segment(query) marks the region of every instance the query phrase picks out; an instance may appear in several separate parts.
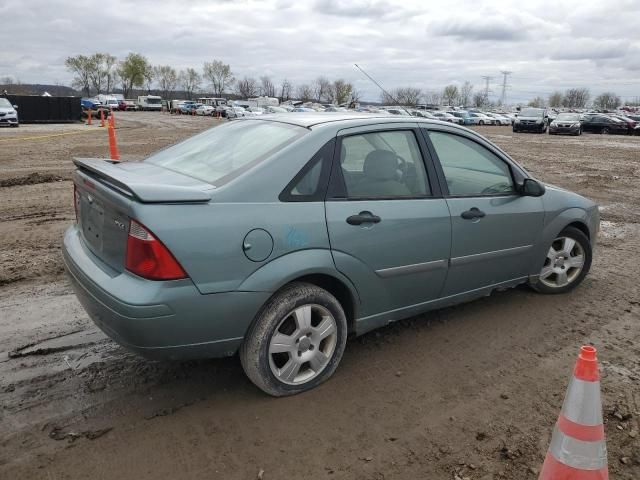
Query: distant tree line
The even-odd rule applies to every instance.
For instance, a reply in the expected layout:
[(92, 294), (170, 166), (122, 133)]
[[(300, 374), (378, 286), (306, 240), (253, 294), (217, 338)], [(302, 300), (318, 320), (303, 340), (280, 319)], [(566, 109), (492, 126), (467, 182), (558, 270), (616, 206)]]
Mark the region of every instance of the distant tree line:
[(141, 54), (131, 53), (124, 59), (119, 61), (112, 55), (105, 53), (96, 53), (91, 55), (76, 55), (65, 60), (65, 66), (73, 75), (73, 86), (87, 96), (112, 92), (118, 88), (126, 98), (136, 89), (146, 89), (149, 93), (153, 88), (165, 98), (170, 98), (179, 88), (190, 100), (195, 93), (208, 89), (215, 97), (230, 96), (248, 98), (261, 95), (279, 98), (281, 102), (292, 99), (339, 104), (359, 101), (360, 95), (351, 83), (341, 79), (331, 80), (321, 75), (312, 82), (295, 86), (286, 77), (278, 85), (270, 76), (236, 78), (230, 66), (219, 60), (204, 62), (201, 72), (191, 67), (178, 71), (169, 65), (153, 65)]

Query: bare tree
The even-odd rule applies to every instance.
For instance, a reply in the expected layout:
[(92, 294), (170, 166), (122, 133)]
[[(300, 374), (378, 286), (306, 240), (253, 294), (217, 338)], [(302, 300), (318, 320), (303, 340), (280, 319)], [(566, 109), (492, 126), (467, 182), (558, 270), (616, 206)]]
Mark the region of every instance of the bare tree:
[(432, 91), (425, 93), (425, 101), (427, 104), (434, 105), (440, 105), (442, 101), (442, 95), (438, 92)]
[(285, 78), (282, 82), (280, 92), (280, 102), (283, 102), (288, 100), (291, 99), (293, 87), (291, 83), (288, 79)]
[(167, 99), (172, 93), (175, 89), (178, 83), (178, 75), (175, 69), (168, 65), (162, 66), (156, 66), (153, 68), (154, 76), (158, 83), (158, 85), (163, 94), (163, 98)]
[(586, 88), (573, 88), (567, 90), (563, 98), (563, 106), (569, 108), (585, 108), (590, 98), (590, 91)]
[(307, 102), (313, 100), (314, 95), (313, 94), (313, 90), (311, 86), (307, 84), (301, 84), (296, 89), (296, 95), (297, 99), (302, 100), (300, 101)]
[(442, 95), (444, 101), (449, 105), (453, 105), (458, 102), (459, 94), (458, 87), (455, 85), (449, 85), (444, 88)]
[(118, 80), (117, 65), (117, 59), (115, 56), (108, 54), (104, 54), (103, 64), (105, 79), (106, 92), (111, 93), (116, 85)]
[(193, 92), (199, 88), (202, 82), (202, 78), (198, 72), (193, 68), (187, 68), (186, 70), (180, 71), (178, 78), (180, 84), (186, 93), (187, 93), (188, 99), (192, 99)]
[(259, 87), (258, 83), (254, 78), (245, 76), (243, 79), (237, 81), (236, 84), (235, 93), (239, 96), (246, 99), (248, 98), (257, 96), (259, 93)]
[(261, 95), (271, 97), (276, 97), (276, 90), (275, 85), (269, 76), (261, 76), (260, 79), (260, 89)]
[(548, 102), (549, 106), (553, 108), (557, 108), (562, 106), (563, 99), (563, 95), (561, 91), (556, 91), (552, 93), (551, 93), (548, 98)]
[(206, 78), (212, 86), (215, 96), (219, 97), (232, 85), (235, 80), (229, 65), (217, 60), (210, 62), (205, 62), (203, 68), (205, 80)]
[(313, 85), (313, 94), (315, 101), (322, 102), (327, 100), (330, 93), (331, 87), (331, 82), (327, 78), (323, 76), (319, 76), (315, 81)]
[(621, 105), (621, 101), (620, 97), (613, 92), (605, 92), (594, 98), (593, 105), (596, 108), (604, 110), (615, 110)]
[(460, 104), (464, 106), (470, 105), (473, 97), (473, 86), (470, 81), (465, 81), (465, 82), (460, 89), (459, 100)]
[(545, 106), (545, 102), (544, 98), (540, 96), (536, 96), (536, 97), (532, 99), (528, 102), (528, 106), (538, 108), (544, 108)]
[(473, 105), (478, 108), (483, 108), (489, 105), (489, 100), (486, 94), (487, 93), (483, 91), (477, 93), (473, 95)]

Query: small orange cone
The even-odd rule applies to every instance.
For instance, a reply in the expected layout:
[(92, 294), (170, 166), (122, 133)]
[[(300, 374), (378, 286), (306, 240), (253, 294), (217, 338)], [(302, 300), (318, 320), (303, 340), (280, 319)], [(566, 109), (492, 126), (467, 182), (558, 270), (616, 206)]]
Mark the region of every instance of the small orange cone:
[(100, 112), (100, 127), (104, 127), (105, 125), (104, 112), (105, 111), (101, 109)]
[(583, 346), (580, 351), (559, 418), (554, 429), (550, 445), (538, 480), (608, 480), (607, 452), (604, 431), (600, 393), (600, 379), (595, 348), (591, 346)]

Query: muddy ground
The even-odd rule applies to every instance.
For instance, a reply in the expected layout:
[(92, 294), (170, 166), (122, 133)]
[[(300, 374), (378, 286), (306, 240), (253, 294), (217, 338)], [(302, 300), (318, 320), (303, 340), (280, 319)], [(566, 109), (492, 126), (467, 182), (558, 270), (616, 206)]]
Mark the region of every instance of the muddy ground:
[[(542, 180), (577, 191), (600, 202), (603, 223), (592, 270), (582, 286), (567, 296), (542, 296), (523, 288), (498, 293), (482, 300), (403, 321), (349, 342), (342, 364), (333, 379), (309, 393), (286, 399), (267, 398), (245, 379), (237, 358), (181, 363), (150, 362), (126, 352), (93, 327), (71, 292), (62, 270), (59, 245), (63, 231), (73, 220), (71, 158), (108, 155), (106, 131), (79, 125), (25, 126), (0, 130), (0, 479), (150, 478), (237, 479), (536, 479), (580, 344), (592, 343), (599, 348), (610, 472), (613, 479), (640, 479), (640, 287), (640, 189), (637, 184), (640, 170), (640, 137), (599, 136), (565, 137), (512, 133), (508, 127), (485, 127), (480, 130)], [(134, 160), (216, 123), (213, 119), (133, 112), (118, 115), (118, 140), (123, 159)]]

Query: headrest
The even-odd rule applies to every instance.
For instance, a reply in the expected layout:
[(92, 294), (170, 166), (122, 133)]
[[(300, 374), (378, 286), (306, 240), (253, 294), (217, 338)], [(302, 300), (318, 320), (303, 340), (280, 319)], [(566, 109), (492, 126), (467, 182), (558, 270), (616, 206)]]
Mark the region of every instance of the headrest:
[(379, 180), (391, 180), (396, 178), (398, 165), (397, 158), (393, 152), (386, 150), (374, 150), (367, 155), (365, 159), (363, 169), (366, 176), (372, 178)]

